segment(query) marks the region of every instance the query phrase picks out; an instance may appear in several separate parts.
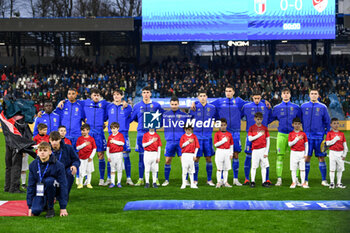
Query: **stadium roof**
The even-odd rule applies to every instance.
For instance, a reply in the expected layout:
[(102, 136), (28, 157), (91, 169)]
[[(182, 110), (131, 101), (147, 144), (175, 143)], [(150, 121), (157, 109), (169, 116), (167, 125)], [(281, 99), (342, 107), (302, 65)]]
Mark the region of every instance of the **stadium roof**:
[(34, 46), (41, 45), (61, 44), (80, 45), (84, 45), (85, 42), (89, 42), (95, 45), (97, 41), (105, 46), (114, 45), (125, 45), (137, 42), (138, 38), (137, 33), (140, 31), (136, 29), (141, 26), (141, 21), (139, 18), (125, 17), (120, 17), (118, 18), (20, 18), (0, 19), (0, 42), (10, 45)]
[(67, 32), (90, 31), (134, 31), (134, 19), (130, 17), (124, 17), (122, 18), (10, 18), (0, 19), (0, 31), (5, 32)]

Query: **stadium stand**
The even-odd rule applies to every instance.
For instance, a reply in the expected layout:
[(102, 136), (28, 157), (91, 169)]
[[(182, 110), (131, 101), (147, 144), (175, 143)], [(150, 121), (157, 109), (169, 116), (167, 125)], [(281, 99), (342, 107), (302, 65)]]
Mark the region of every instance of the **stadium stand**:
[(291, 65), (284, 65), (282, 60), (277, 67), (272, 65), (267, 66), (254, 61), (238, 61), (234, 63), (224, 60), (220, 62), (203, 62), (197, 57), (195, 61), (189, 61), (185, 59), (181, 61), (175, 58), (168, 58), (158, 63), (146, 64), (136, 69), (133, 63), (117, 62), (113, 64), (108, 62), (100, 66), (94, 65), (92, 61), (80, 57), (67, 57), (54, 60), (51, 64), (23, 67), (19, 70), (13, 71), (10, 67), (2, 69), (0, 88), (0, 102), (5, 93), (13, 93), (16, 97), (29, 98), (35, 101), (37, 110), (42, 109), (44, 100), (49, 99), (55, 103), (64, 98), (68, 87), (75, 87), (79, 93), (79, 97), (84, 99), (88, 97), (90, 88), (96, 87), (102, 90), (103, 96), (108, 101), (112, 101), (112, 90), (117, 87), (125, 91), (125, 97), (136, 103), (140, 101), (142, 87), (149, 85), (153, 90), (153, 97), (167, 97), (174, 95), (181, 97), (196, 97), (198, 89), (204, 88), (208, 90), (209, 97), (222, 97), (227, 83), (234, 84), (236, 95), (248, 100), (254, 89), (260, 89), (264, 97), (274, 105), (281, 101), (280, 92), (285, 86), (292, 90), (292, 103), (301, 104), (309, 100), (308, 93), (309, 88), (315, 87), (320, 89), (321, 99), (329, 108), (331, 115), (340, 119), (349, 118), (350, 80), (349, 71), (349, 63), (347, 58), (342, 59), (336, 58), (333, 64), (340, 64), (327, 69), (320, 65), (313, 71), (311, 67), (305, 64)]

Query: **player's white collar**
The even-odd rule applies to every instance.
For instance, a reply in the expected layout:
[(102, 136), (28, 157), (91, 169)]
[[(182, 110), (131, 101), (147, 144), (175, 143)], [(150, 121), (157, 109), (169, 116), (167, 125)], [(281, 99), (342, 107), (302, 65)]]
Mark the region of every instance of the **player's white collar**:
[(192, 134), (193, 133), (189, 134), (186, 133), (187, 136), (191, 136)]

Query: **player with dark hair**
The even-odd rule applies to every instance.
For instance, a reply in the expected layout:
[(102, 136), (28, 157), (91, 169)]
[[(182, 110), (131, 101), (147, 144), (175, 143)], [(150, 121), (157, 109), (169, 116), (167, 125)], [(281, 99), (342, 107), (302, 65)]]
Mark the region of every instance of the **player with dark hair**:
[[(252, 94), (252, 98), (253, 102), (246, 104), (242, 107), (241, 116), (246, 118), (246, 128), (247, 134), (250, 127), (255, 124), (255, 120), (254, 117), (256, 113), (260, 112), (263, 114), (262, 121), (262, 125), (266, 127), (268, 127), (269, 121), (271, 118), (271, 110), (267, 107), (265, 103), (261, 102), (261, 97), (262, 99), (261, 93), (257, 91), (256, 91)], [(251, 168), (252, 150), (252, 144), (250, 140), (248, 140), (248, 134), (247, 136), (245, 150), (246, 156), (245, 165), (244, 163), (245, 180), (244, 185), (250, 185), (249, 176)], [(270, 184), (271, 184), (270, 180), (269, 179), (269, 165), (266, 169), (266, 182)]]
[[(135, 186), (139, 186), (144, 185), (144, 179), (143, 181), (144, 171), (144, 149), (142, 145), (142, 143), (143, 135), (149, 131), (149, 129), (144, 127), (144, 114), (145, 112), (149, 112), (161, 115), (164, 111), (159, 103), (151, 101), (152, 92), (150, 87), (144, 87), (142, 90), (142, 101), (138, 103), (134, 106), (131, 118), (131, 121), (135, 121), (138, 122), (137, 133), (137, 139), (136, 148), (139, 154), (139, 179)], [(158, 178), (156, 182), (157, 186), (159, 186), (160, 185), (158, 180)]]
[(290, 102), (291, 94), (290, 90), (288, 88), (284, 88), (281, 93), (282, 102), (274, 107), (272, 111), (272, 118), (270, 121), (278, 120), (279, 124), (277, 138), (277, 158), (276, 163), (277, 181), (276, 186), (282, 186), (282, 180), (283, 162), (286, 151), (288, 144), (288, 134), (293, 131), (292, 121), (297, 117), (301, 118), (301, 110), (299, 106), (295, 104)]
[(123, 153), (125, 172), (127, 177), (126, 184), (130, 185), (134, 185), (131, 178), (131, 170), (130, 153), (131, 149), (130, 148), (130, 144), (128, 132), (130, 127), (131, 119), (132, 107), (128, 105), (126, 107), (123, 103), (124, 93), (121, 89), (117, 89), (113, 91), (113, 102), (107, 106), (108, 122), (108, 131), (109, 135), (112, 135), (111, 124), (115, 122), (119, 123), (119, 128), (118, 132), (119, 132), (123, 135), (125, 142), (123, 148)]
[(200, 158), (204, 155), (206, 160), (207, 180), (207, 184), (211, 186), (215, 186), (212, 180), (212, 172), (213, 168), (212, 161), (212, 157), (215, 153), (213, 148), (212, 139), (212, 135), (213, 129), (212, 122), (217, 115), (215, 106), (207, 102), (207, 96), (206, 91), (202, 89), (198, 93), (198, 98), (199, 102), (196, 106), (196, 111), (191, 110), (190, 114), (195, 121), (195, 126), (193, 132), (198, 138), (199, 143), (200, 147), (197, 154), (195, 164), (195, 168), (194, 181), (197, 185), (198, 181), (199, 163)]
[(44, 112), (41, 116), (41, 117), (38, 116), (35, 120), (33, 136), (35, 137), (38, 133), (38, 127), (37, 129), (38, 124), (42, 123), (47, 125), (48, 129), (47, 130), (47, 134), (50, 134), (50, 132), (55, 131), (57, 131), (60, 124), (60, 118), (59, 114), (53, 112), (53, 103), (48, 101), (44, 103)]
[(176, 154), (180, 159), (182, 154), (181, 152), (181, 148), (179, 144), (182, 136), (185, 132), (183, 127), (189, 118), (189, 115), (183, 112), (179, 108), (179, 100), (177, 96), (172, 96), (170, 101), (170, 105), (171, 109), (163, 114), (163, 118), (164, 136), (166, 141), (165, 156), (166, 159), (164, 169), (165, 180), (162, 186), (166, 186), (169, 184), (169, 180), (171, 168), (171, 163), (173, 158)]
[(326, 153), (321, 151), (321, 145), (325, 135), (329, 132), (330, 126), (330, 119), (328, 111), (326, 106), (318, 101), (319, 93), (317, 89), (311, 89), (309, 93), (310, 101), (301, 105), (303, 129), (307, 136), (308, 140), (309, 148), (308, 155), (306, 159), (305, 168), (306, 173), (305, 180), (308, 185), (308, 177), (310, 170), (310, 161), (313, 153), (315, 150), (315, 155), (319, 161), (319, 168), (321, 173), (322, 179), (321, 185), (325, 186), (329, 186), (329, 185), (326, 179), (327, 173), (327, 169), (325, 159)]

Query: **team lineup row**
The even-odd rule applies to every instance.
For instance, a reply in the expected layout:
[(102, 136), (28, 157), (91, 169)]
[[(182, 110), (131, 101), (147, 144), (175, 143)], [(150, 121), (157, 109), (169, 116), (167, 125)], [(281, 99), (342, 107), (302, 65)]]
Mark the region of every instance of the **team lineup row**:
[[(340, 181), (344, 167), (344, 159), (348, 151), (344, 134), (338, 131), (339, 122), (335, 119), (330, 120), (326, 107), (318, 101), (318, 90), (310, 90), (310, 102), (300, 106), (290, 103), (290, 92), (287, 88), (282, 91), (283, 102), (271, 110), (267, 101), (261, 101), (261, 93), (253, 93), (252, 102), (246, 102), (238, 97), (234, 98), (234, 90), (230, 85), (225, 90), (226, 97), (209, 104), (205, 91), (199, 91), (198, 102), (194, 103), (189, 114), (179, 111), (179, 100), (173, 96), (170, 102), (172, 110), (164, 111), (158, 103), (151, 101), (151, 90), (147, 87), (142, 90), (143, 100), (132, 108), (122, 102), (123, 92), (118, 90), (114, 91), (114, 103), (108, 103), (100, 98), (99, 90), (91, 90), (91, 100), (76, 101), (76, 92), (73, 88), (68, 91), (68, 100), (62, 101), (53, 113), (52, 103), (45, 103), (45, 113), (35, 119), (34, 139), (38, 144), (38, 158), (30, 164), (27, 195), (27, 201), (31, 216), (41, 214), (45, 201), (49, 202), (47, 216), (54, 216), (53, 202), (58, 181), (60, 190), (58, 198), (62, 216), (67, 215), (66, 207), (70, 191), (76, 174), (79, 189), (83, 187), (83, 180), (85, 176), (87, 187), (91, 188), (91, 174), (94, 168), (92, 160), (97, 150), (99, 160), (100, 184), (121, 187), (122, 169), (126, 168), (127, 184), (133, 185), (130, 175), (131, 166), (129, 157), (130, 147), (128, 132), (131, 121), (138, 121), (136, 150), (139, 154), (139, 179), (135, 185), (150, 187), (150, 172), (152, 172), (152, 187), (159, 187), (157, 176), (162, 143), (159, 136), (153, 128), (144, 128), (144, 112), (156, 113), (153, 118), (159, 117), (158, 113), (162, 113), (162, 117), (171, 123), (169, 127), (164, 127), (166, 145), (165, 152), (166, 162), (164, 170), (166, 180), (161, 186), (168, 186), (172, 158), (176, 155), (181, 156), (182, 172), (182, 189), (186, 187), (189, 175), (191, 188), (197, 188), (199, 164), (200, 158), (204, 155), (206, 161), (207, 185), (215, 186), (212, 180), (212, 157), (214, 153), (217, 170), (217, 187), (231, 187), (227, 180), (228, 172), (231, 168), (231, 158), (234, 176), (233, 184), (239, 186), (243, 185), (238, 181), (238, 155), (241, 150), (240, 135), (240, 119), (245, 117), (247, 122), (246, 158), (244, 166), (245, 178), (244, 184), (255, 188), (256, 169), (261, 166), (263, 187), (270, 187), (268, 154), (270, 145), (270, 139), (267, 125), (274, 120), (279, 120), (277, 143), (277, 185), (281, 185), (283, 160), (287, 146), (291, 146), (290, 166), (292, 173), (292, 188), (296, 187), (298, 183), (296, 172), (300, 170), (301, 186), (308, 188), (308, 176), (310, 169), (310, 159), (314, 151), (318, 158), (322, 177), (322, 185), (334, 188), (334, 177), (337, 170), (337, 188), (346, 188)], [(221, 121), (220, 131), (216, 132), (214, 142), (216, 153), (213, 149), (212, 136), (213, 129), (212, 124), (192, 127), (190, 124), (183, 127), (176, 123), (185, 119), (193, 119), (204, 122), (213, 119)], [(330, 186), (326, 180), (325, 152), (320, 149), (325, 134), (327, 134), (326, 143), (330, 148)], [(107, 167), (108, 180), (104, 182), (105, 168), (104, 151), (107, 151), (108, 162)], [(104, 136), (104, 123), (108, 120), (108, 130), (110, 135), (107, 143)], [(146, 183), (142, 180), (145, 173)], [(117, 183), (114, 181), (117, 172)], [(73, 146), (65, 145), (70, 142)]]
[[(290, 102), (290, 91), (286, 89), (282, 91), (283, 102), (272, 109), (268, 109), (269, 103), (261, 100), (261, 96), (258, 92), (252, 95), (253, 102), (247, 102), (238, 97), (234, 98), (234, 89), (228, 85), (225, 92), (226, 97), (209, 104), (207, 100), (205, 91), (200, 92), (198, 96), (199, 101), (193, 104), (189, 115), (179, 110), (176, 98), (171, 100), (171, 110), (165, 112), (158, 103), (151, 101), (151, 89), (145, 87), (142, 92), (143, 100), (132, 108), (122, 103), (123, 92), (118, 90), (114, 91), (114, 103), (109, 103), (100, 99), (99, 90), (91, 90), (91, 99), (82, 101), (76, 100), (76, 93), (74, 89), (68, 91), (68, 100), (61, 102), (53, 113), (49, 103), (45, 103), (45, 113), (35, 121), (34, 136), (37, 132), (37, 124), (42, 123), (48, 124), (48, 133), (57, 129), (59, 125), (64, 125), (67, 130), (67, 138), (71, 140), (74, 147), (79, 136), (81, 136), (80, 127), (85, 120), (91, 126), (90, 135), (95, 139), (99, 158), (100, 184), (110, 184), (110, 165), (107, 163), (107, 170), (108, 180), (104, 182), (105, 169), (104, 152), (106, 148), (106, 142), (103, 131), (105, 120), (109, 122), (108, 129), (110, 136), (112, 132), (110, 126), (112, 122), (118, 122), (120, 126), (119, 130), (124, 136), (126, 142), (124, 146), (124, 162), (128, 185), (132, 184), (130, 173), (130, 160), (128, 156), (130, 151), (130, 144), (128, 138), (129, 125), (133, 121), (139, 122), (137, 130), (137, 149), (139, 153), (139, 179), (135, 185), (143, 185), (144, 163), (144, 150), (142, 143), (143, 135), (149, 130), (144, 127), (143, 112), (163, 112), (163, 118), (174, 123), (164, 128), (166, 143), (165, 153), (166, 163), (164, 168), (165, 178), (164, 186), (168, 185), (172, 158), (176, 153), (181, 156), (181, 149), (179, 145), (180, 138), (184, 133), (184, 129), (175, 122), (187, 117), (201, 121), (205, 121), (212, 118), (217, 119), (223, 118), (227, 119), (227, 131), (232, 135), (234, 143), (234, 149), (232, 166), (234, 173), (234, 185), (241, 185), (238, 179), (238, 170), (239, 166), (238, 155), (241, 150), (240, 135), (240, 119), (245, 116), (247, 123), (247, 131), (255, 123), (254, 116), (255, 112), (262, 112), (263, 116), (262, 125), (266, 126), (275, 119), (279, 121), (277, 144), (277, 185), (282, 185), (282, 177), (283, 159), (288, 143), (288, 134), (293, 131), (292, 120), (296, 117), (301, 118), (304, 130), (309, 140), (309, 149), (306, 161), (306, 181), (307, 183), (311, 156), (314, 151), (319, 160), (322, 177), (322, 184), (327, 185), (326, 178), (326, 165), (324, 161), (325, 152), (321, 152), (320, 146), (325, 134), (329, 131), (330, 119), (326, 107), (318, 101), (318, 90), (310, 90), (310, 102), (304, 104), (300, 107)], [(198, 163), (203, 154), (206, 160), (207, 180), (209, 185), (215, 185), (212, 181), (212, 162), (211, 158), (214, 154), (212, 143), (212, 127), (194, 127), (194, 133), (198, 138), (200, 147), (196, 157), (194, 181), (198, 181)], [(251, 168), (251, 143), (247, 139), (245, 148), (246, 158), (244, 169), (246, 178), (244, 183), (249, 184), (249, 176)], [(267, 167), (267, 180), (269, 184), (269, 167)]]

